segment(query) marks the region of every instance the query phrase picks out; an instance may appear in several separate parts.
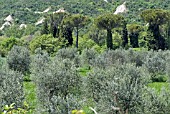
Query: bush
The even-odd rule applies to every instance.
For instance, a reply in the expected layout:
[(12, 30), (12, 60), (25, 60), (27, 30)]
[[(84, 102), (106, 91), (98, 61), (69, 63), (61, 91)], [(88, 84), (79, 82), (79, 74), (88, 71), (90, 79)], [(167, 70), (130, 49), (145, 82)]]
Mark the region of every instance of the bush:
[(107, 68), (108, 67), (112, 66), (116, 64), (120, 64), (121, 65), (126, 63), (130, 63), (128, 62), (130, 61), (127, 54), (127, 51), (122, 49), (118, 49), (114, 50), (108, 50), (104, 52), (97, 57), (96, 58), (92, 63), (93, 67)]
[(145, 105), (145, 107), (143, 109), (143, 113), (148, 114), (169, 114), (170, 110), (170, 100), (169, 95), (170, 97), (170, 91), (168, 89), (162, 88), (160, 92), (158, 93), (155, 89), (151, 89), (149, 87), (146, 92), (144, 94), (143, 105)]
[(66, 43), (63, 39), (54, 38), (52, 35), (40, 35), (42, 36), (38, 36), (33, 39), (30, 43), (29, 47), (32, 53), (35, 53), (35, 51), (37, 48), (41, 48), (43, 50), (47, 51), (50, 55), (54, 55), (58, 50), (64, 47), (65, 47)]
[(7, 59), (0, 57), (0, 68), (1, 70), (6, 61), (5, 60)]
[(161, 75), (159, 74), (164, 75), (166, 72), (166, 57), (162, 51), (157, 52), (149, 51), (149, 52), (146, 57), (144, 64), (148, 70), (152, 75), (152, 79), (154, 79), (154, 78), (158, 76), (156, 75)]
[(29, 67), (31, 66), (29, 66), (31, 61), (30, 58), (29, 50), (27, 48), (19, 46), (14, 46), (9, 53), (7, 59), (7, 63), (10, 69), (21, 72), (24, 74), (28, 72), (29, 72)]
[(77, 67), (81, 66), (81, 62), (79, 54), (77, 48), (63, 48), (59, 50), (58, 51), (56, 55), (57, 58), (65, 59), (69, 59), (74, 62), (75, 66)]
[(23, 75), (20, 73), (19, 72), (8, 69), (5, 65), (1, 70), (0, 68), (0, 108), (1, 110), (3, 106), (8, 105), (12, 105), (10, 104), (15, 103), (15, 107), (18, 108), (18, 107), (22, 107), (24, 99), (23, 84)]
[(0, 52), (1, 56), (6, 56), (10, 50), (11, 50), (13, 46), (18, 44), (20, 42), (15, 38), (8, 38), (4, 39), (4, 40), (0, 42)]
[(96, 57), (98, 53), (93, 49), (84, 49), (82, 52), (81, 56), (82, 64), (87, 65), (90, 67), (92, 65), (92, 61), (95, 60)]
[(161, 75), (157, 74), (156, 76), (152, 78), (152, 81), (155, 82), (166, 82), (167, 80), (167, 76), (163, 75)]
[[(81, 50), (88, 48), (86, 49), (90, 49), (97, 45), (94, 41), (86, 37), (81, 37), (83, 38), (79, 38), (79, 45), (78, 43), (79, 47), (79, 49), (78, 47), (79, 51), (83, 51)], [(76, 41), (75, 39), (74, 41)]]
[(57, 57), (64, 59), (68, 59), (73, 60), (77, 55), (78, 57), (78, 52), (77, 48), (63, 48), (59, 50), (58, 51), (56, 54)]
[(145, 88), (148, 83), (149, 79), (149, 75), (146, 70), (145, 68), (138, 68), (133, 65), (129, 64), (119, 65), (118, 64), (114, 66), (116, 67), (111, 67), (104, 70), (100, 69), (94, 69), (94, 71), (90, 72), (88, 76), (87, 85), (88, 91), (87, 95), (94, 99), (98, 108), (97, 111), (101, 113), (101, 114), (112, 113), (116, 112), (113, 107), (116, 107), (120, 109), (121, 113), (125, 113), (127, 111), (130, 113), (137, 113), (142, 112), (142, 109), (144, 106), (141, 101), (143, 100), (143, 94), (145, 90)]
[[(48, 54), (39, 50), (38, 50), (32, 62), (32, 66), (31, 75), (32, 79), (34, 80), (37, 87), (37, 94), (39, 102), (39, 109), (41, 112), (62, 114), (66, 112), (62, 111), (67, 111), (67, 112), (73, 110), (71, 107), (74, 107), (76, 104), (72, 102), (76, 100), (76, 94), (80, 94), (81, 78), (73, 63), (70, 59), (61, 59), (56, 57), (52, 58), (50, 58)], [(67, 99), (69, 99), (73, 97), (75, 99), (72, 101)], [(71, 103), (75, 104), (73, 105), (69, 104)], [(67, 106), (71, 106), (69, 107), (71, 108), (67, 107)]]

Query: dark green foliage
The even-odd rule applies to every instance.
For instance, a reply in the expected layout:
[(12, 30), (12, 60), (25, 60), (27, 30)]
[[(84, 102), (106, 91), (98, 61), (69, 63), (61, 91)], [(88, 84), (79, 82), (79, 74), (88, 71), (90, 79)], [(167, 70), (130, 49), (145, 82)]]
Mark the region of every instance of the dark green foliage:
[[(51, 114), (52, 113), (63, 114), (63, 113), (71, 111), (70, 109), (73, 109), (76, 105), (74, 99), (73, 100), (73, 101), (68, 100), (72, 98), (70, 95), (73, 95), (73, 98), (75, 98), (76, 98), (76, 93), (77, 94), (80, 93), (81, 79), (72, 61), (69, 60), (71, 59), (63, 59), (56, 57), (50, 59), (50, 58), (47, 53), (44, 53), (40, 51), (38, 51), (34, 58), (32, 62), (32, 79), (34, 80), (37, 87), (37, 94), (39, 102), (40, 109), (38, 110), (41, 112), (46, 112)], [(68, 105), (72, 108), (66, 107), (66, 104), (68, 107)], [(77, 98), (75, 100), (78, 102)], [(69, 104), (72, 103), (74, 104)]]
[(127, 27), (127, 23), (125, 22), (123, 26), (122, 35), (122, 47), (127, 47), (128, 43), (128, 34)]
[(142, 27), (140, 25), (136, 24), (132, 24), (128, 26), (129, 35), (130, 41), (130, 45), (134, 48), (140, 47), (139, 46), (139, 40), (138, 42), (139, 38), (139, 34), (142, 29)]
[(49, 33), (48, 22), (47, 24), (47, 20), (46, 18), (43, 24), (43, 27), (41, 31), (42, 36), (44, 34), (48, 34)]
[[(167, 36), (167, 41), (165, 42), (169, 43), (167, 45), (168, 49), (170, 49), (170, 21), (168, 21), (166, 34)], [(170, 14), (169, 13), (169, 15), (170, 15)]]
[(13, 47), (9, 53), (7, 57), (7, 63), (10, 69), (15, 70), (13, 71), (18, 71), (24, 74), (29, 72), (30, 64), (31, 61), (30, 58), (29, 50), (27, 48), (19, 46), (13, 46)]
[(169, 11), (158, 9), (151, 9), (143, 11), (141, 15), (142, 19), (143, 19), (150, 24), (149, 25), (148, 32), (149, 30), (152, 34), (153, 32), (153, 35), (154, 39), (149, 42), (149, 45), (155, 45), (152, 49), (156, 50), (161, 49), (165, 49), (165, 38), (161, 35), (160, 30), (160, 25), (162, 25), (168, 22), (169, 18), (170, 18), (168, 12)]
[(8, 105), (12, 105), (10, 104), (15, 103), (15, 106), (16, 108), (24, 106), (23, 105), (24, 98), (23, 85), (23, 75), (20, 73), (19, 72), (8, 69), (5, 65), (1, 70), (0, 68), (0, 108), (2, 109), (3, 106)]
[(7, 37), (20, 38), (21, 38), (24, 33), (24, 29), (20, 29), (18, 25), (14, 25), (10, 27), (5, 30), (4, 33)]
[[(41, 12), (43, 11), (50, 6), (51, 6), (51, 10), (48, 12), (51, 13), (63, 7), (67, 11), (70, 13), (75, 14), (79, 13), (85, 15), (89, 15), (90, 17), (94, 17), (103, 13), (111, 12), (115, 11), (116, 7), (124, 2), (125, 1), (119, 0), (108, 0), (108, 3), (107, 3), (103, 0), (80, 0), (82, 1), (76, 0), (71, 0), (73, 1), (67, 0), (47, 0), (49, 1), (41, 0), (28, 0), (30, 1), (25, 0), (19, 1), (21, 0), (15, 0), (11, 1), (7, 0), (1, 0), (0, 3), (0, 9), (2, 9), (0, 13), (1, 19), (0, 17), (0, 21), (1, 25), (3, 23), (3, 19), (10, 14), (11, 14), (15, 15), (13, 16), (15, 20), (18, 20), (19, 24), (24, 23), (34, 23), (44, 14), (36, 14), (35, 11), (39, 11)], [(128, 12), (125, 14), (128, 19), (129, 17), (129, 22), (133, 22), (136, 21), (141, 22), (140, 18), (139, 13), (145, 9), (153, 9), (157, 8), (162, 9), (170, 9), (169, 3), (170, 4), (169, 0), (164, 0), (162, 1), (158, 0), (152, 1), (154, 0), (147, 0), (149, 1), (144, 0), (140, 0), (136, 1), (132, 0), (126, 0), (127, 4)]]
[(106, 32), (103, 30), (103, 31), (99, 29), (94, 25), (90, 28), (90, 29), (88, 33), (88, 37), (94, 41), (94, 42), (100, 46), (104, 45), (105, 43), (105, 39), (107, 36)]
[(107, 36), (106, 40), (107, 48), (109, 49), (113, 49), (113, 44), (112, 33), (112, 29), (118, 27), (122, 26), (124, 23), (124, 19), (123, 17), (119, 15), (109, 14), (106, 14), (98, 16), (96, 20), (95, 19), (96, 24), (99, 29), (103, 29), (107, 30)]
[(111, 30), (107, 30), (107, 40), (106, 38), (107, 46), (108, 49), (113, 49), (113, 43), (112, 34)]
[(63, 24), (66, 26), (72, 27), (75, 28), (76, 34), (76, 46), (78, 49), (78, 44), (79, 30), (89, 23), (90, 21), (90, 19), (86, 16), (84, 16), (79, 14), (75, 14), (73, 15), (67, 16), (64, 20)]
[(64, 12), (59, 12), (57, 13), (51, 14), (50, 17), (49, 21), (50, 25), (50, 32), (53, 36), (55, 39), (57, 37), (58, 39), (59, 35), (59, 34), (61, 30), (61, 24), (63, 20), (68, 14)]
[(68, 25), (62, 25), (61, 32), (61, 37), (64, 37), (68, 42), (67, 46), (68, 45), (69, 46), (73, 45), (73, 37), (72, 32), (73, 34), (73, 28)]

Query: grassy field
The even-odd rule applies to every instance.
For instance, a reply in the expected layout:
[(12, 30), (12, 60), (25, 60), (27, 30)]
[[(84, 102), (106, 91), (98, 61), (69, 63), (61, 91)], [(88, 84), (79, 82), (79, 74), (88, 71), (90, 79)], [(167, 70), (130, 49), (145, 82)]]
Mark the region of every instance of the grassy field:
[(36, 88), (34, 83), (32, 82), (24, 82), (24, 86), (25, 98), (26, 104), (27, 102), (31, 110), (30, 114), (33, 112), (34, 112), (35, 108), (37, 104), (36, 92)]
[[(34, 112), (37, 105), (36, 91), (36, 87), (34, 83), (30, 81), (26, 81), (28, 82), (24, 82), (24, 89), (26, 97), (25, 101), (26, 101), (31, 109), (31, 110), (30, 114), (32, 114)], [(164, 87), (168, 89), (169, 84), (164, 82), (154, 82), (152, 83), (151, 83), (147, 86), (153, 88), (155, 88), (159, 93), (161, 89), (163, 87)], [(79, 72), (81, 76), (87, 76), (87, 73), (90, 71), (88, 67), (84, 67), (79, 69), (78, 68), (78, 72)], [(87, 110), (85, 109), (87, 108), (83, 109), (83, 110)], [(87, 109), (88, 111), (88, 106)]]
[[(34, 112), (35, 108), (37, 104), (36, 92), (36, 88), (33, 82), (24, 82), (25, 93), (26, 97), (25, 101), (29, 104), (29, 108), (30, 107), (32, 111), (30, 112)], [(154, 88), (159, 92), (160, 91), (162, 87), (168, 88), (168, 85), (170, 84), (163, 82), (153, 82), (155, 83), (150, 83), (148, 86), (152, 88)], [(85, 75), (84, 71), (83, 69), (81, 73), (84, 75)]]

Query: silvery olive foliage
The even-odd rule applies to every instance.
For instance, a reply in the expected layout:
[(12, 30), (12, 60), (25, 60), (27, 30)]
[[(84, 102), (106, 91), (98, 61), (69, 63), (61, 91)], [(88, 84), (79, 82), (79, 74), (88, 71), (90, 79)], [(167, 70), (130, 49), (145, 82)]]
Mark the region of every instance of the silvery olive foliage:
[(74, 63), (77, 67), (81, 66), (81, 62), (79, 54), (77, 48), (63, 48), (61, 49), (57, 52), (56, 57), (63, 59), (69, 59), (74, 62)]
[(63, 48), (59, 50), (58, 51), (56, 55), (58, 57), (64, 59), (69, 59), (73, 60), (78, 54), (78, 52), (77, 48)]
[(143, 102), (142, 104), (146, 106), (143, 109), (143, 113), (146, 114), (169, 114), (170, 112), (170, 100), (169, 95), (170, 97), (170, 91), (166, 88), (163, 87), (160, 91), (161, 92), (156, 91), (155, 89), (149, 88), (145, 91), (144, 96), (144, 98), (142, 102)]
[(164, 52), (160, 50), (157, 52), (151, 51), (150, 50), (146, 56), (144, 63), (144, 67), (145, 65), (146, 67), (150, 73), (152, 77), (153, 82), (154, 81), (159, 80), (161, 80), (159, 79), (165, 77), (166, 73), (166, 67), (167, 61), (169, 57), (170, 54), (169, 51), (166, 51)]
[(168, 77), (168, 82), (170, 82), (170, 57), (169, 57), (166, 62), (166, 74)]
[(112, 66), (117, 63), (121, 64), (126, 63), (127, 59), (126, 61), (126, 57), (125, 55), (126, 53), (122, 52), (126, 50), (120, 51), (123, 49), (119, 49), (117, 50), (108, 50), (104, 52), (97, 57), (96, 57), (95, 61), (94, 59), (92, 63), (93, 67), (95, 67), (106, 68)]
[(97, 57), (96, 58), (93, 62), (93, 67), (98, 67), (102, 68), (103, 66), (103, 68), (112, 66), (116, 64), (122, 64), (120, 65), (128, 63), (130, 64), (131, 63), (136, 65), (137, 66), (142, 66), (145, 60), (147, 53), (147, 51), (143, 51), (145, 50), (138, 52), (140, 51), (135, 51), (131, 49), (126, 50), (119, 48), (121, 49), (112, 50), (108, 50), (102, 53)]
[(16, 108), (19, 107), (21, 107), (23, 103), (24, 99), (23, 84), (23, 76), (20, 72), (11, 70), (6, 66), (8, 65), (4, 65), (0, 71), (0, 108), (1, 108), (6, 105), (12, 105), (10, 104), (15, 103)]
[(126, 57), (130, 60), (129, 61), (128, 63), (132, 63), (136, 65), (138, 67), (143, 65), (146, 57), (148, 53), (148, 52), (144, 50), (139, 51), (135, 51), (132, 49), (130, 49), (126, 51), (127, 55)]
[[(51, 58), (49, 56), (46, 52), (42, 52), (41, 50), (38, 50), (36, 55), (35, 56), (32, 61), (31, 68), (32, 66), (31, 73), (31, 78), (34, 80), (37, 87), (37, 95), (39, 103), (39, 107), (38, 110), (42, 113), (44, 112), (52, 114), (69, 114), (69, 112), (72, 108), (76, 107), (80, 106), (75, 103), (76, 100), (78, 104), (77, 94), (78, 96), (81, 92), (80, 90), (81, 82), (81, 78), (78, 73), (74, 64), (70, 59), (65, 59), (57, 57)], [(66, 113), (62, 111), (67, 111), (67, 113)]]
[(119, 111), (123, 114), (127, 112), (132, 113), (142, 113), (142, 109), (144, 106), (142, 105), (143, 95), (144, 92), (149, 80), (149, 74), (145, 68), (143, 67), (139, 67), (139, 68), (132, 64), (128, 64), (120, 65), (116, 64), (118, 65), (103, 70), (101, 69), (96, 69), (93, 71), (89, 73), (88, 78), (87, 86), (88, 90), (88, 95), (93, 98), (96, 103), (97, 109), (100, 114), (109, 114), (116, 113), (116, 111), (114, 107), (119, 108)]
[(93, 49), (85, 49), (82, 51), (81, 58), (82, 64), (85, 65), (91, 66), (93, 61), (94, 61), (97, 55), (98, 55), (97, 51), (96, 51)]
[(2, 69), (2, 68), (5, 63), (5, 59), (1, 57), (0, 58), (0, 69)]
[(154, 52), (150, 51), (146, 57), (145, 65), (148, 69), (150, 73), (164, 73), (165, 72), (166, 62), (165, 55), (164, 57), (163, 52), (159, 51), (161, 52)]
[(20, 46), (13, 46), (13, 47), (9, 53), (8, 52), (7, 63), (10, 69), (17, 71), (19, 71), (23, 73), (25, 73), (29, 71), (30, 66), (29, 66), (31, 61), (30, 58), (29, 50), (27, 48)]

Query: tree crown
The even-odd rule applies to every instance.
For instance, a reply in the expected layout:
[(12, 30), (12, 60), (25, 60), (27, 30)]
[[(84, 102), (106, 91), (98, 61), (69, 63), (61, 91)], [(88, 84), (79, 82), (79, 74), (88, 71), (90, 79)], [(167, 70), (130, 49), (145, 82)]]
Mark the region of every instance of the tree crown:
[(95, 21), (98, 28), (103, 29), (109, 29), (110, 30), (116, 27), (122, 26), (125, 21), (123, 17), (121, 15), (109, 14), (103, 14), (105, 15), (101, 15), (97, 17), (96, 21)]
[(149, 9), (144, 11), (141, 13), (141, 15), (142, 19), (150, 24), (154, 24), (161, 25), (166, 23), (170, 18), (168, 11), (160, 9)]

